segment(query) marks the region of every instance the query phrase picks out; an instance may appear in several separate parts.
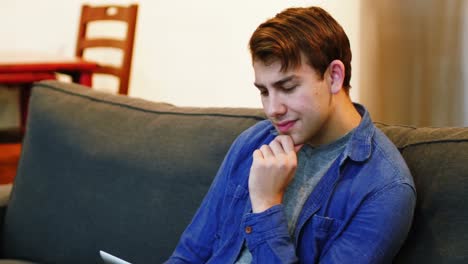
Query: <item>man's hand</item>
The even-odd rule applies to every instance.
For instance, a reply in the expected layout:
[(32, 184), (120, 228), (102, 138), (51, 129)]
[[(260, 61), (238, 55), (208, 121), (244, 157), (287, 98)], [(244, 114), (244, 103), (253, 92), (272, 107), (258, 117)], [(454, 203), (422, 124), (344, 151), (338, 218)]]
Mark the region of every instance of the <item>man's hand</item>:
[(253, 154), (253, 163), (251, 167), (248, 184), (249, 188), (250, 197), (252, 204), (252, 209), (254, 213), (262, 212), (275, 205), (282, 203), (283, 196), (286, 188), (292, 179), (296, 170), (297, 164), (297, 157), (296, 153), (303, 145), (294, 146), (294, 142), (289, 135), (279, 135), (268, 145), (264, 145), (259, 149), (255, 150)]

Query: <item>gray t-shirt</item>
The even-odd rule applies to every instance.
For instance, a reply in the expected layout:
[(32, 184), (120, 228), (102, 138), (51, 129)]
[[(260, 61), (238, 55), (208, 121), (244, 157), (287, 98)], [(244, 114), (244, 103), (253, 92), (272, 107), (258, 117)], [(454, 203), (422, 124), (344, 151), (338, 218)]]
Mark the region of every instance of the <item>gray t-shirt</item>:
[[(293, 240), (294, 232), (299, 215), (307, 199), (317, 184), (331, 166), (331, 165), (345, 149), (347, 143), (352, 135), (353, 130), (341, 138), (329, 144), (323, 145), (316, 147), (306, 144), (301, 149), (298, 153), (298, 164), (295, 176), (287, 188), (283, 198), (283, 203), (286, 216), (288, 220), (288, 230)], [(235, 264), (244, 264), (251, 263), (252, 257), (250, 252), (245, 243)]]

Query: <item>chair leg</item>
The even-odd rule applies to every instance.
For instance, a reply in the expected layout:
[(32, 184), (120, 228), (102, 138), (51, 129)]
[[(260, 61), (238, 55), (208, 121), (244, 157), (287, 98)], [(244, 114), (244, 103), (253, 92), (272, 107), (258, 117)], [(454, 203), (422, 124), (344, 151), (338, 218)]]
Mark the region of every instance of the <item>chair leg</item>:
[(20, 108), (20, 130), (23, 135), (25, 131), (26, 125), (27, 116), (28, 112), (29, 100), (31, 92), (31, 86), (30, 84), (26, 84), (21, 87), (20, 92), (19, 104)]

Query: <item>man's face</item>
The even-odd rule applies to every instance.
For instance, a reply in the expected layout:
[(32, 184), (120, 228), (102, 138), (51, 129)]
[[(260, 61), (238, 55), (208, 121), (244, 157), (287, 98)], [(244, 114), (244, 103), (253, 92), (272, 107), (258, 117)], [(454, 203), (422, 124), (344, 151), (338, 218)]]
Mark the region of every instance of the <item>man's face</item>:
[(319, 145), (327, 142), (323, 142), (330, 130), (331, 123), (330, 119), (333, 117), (332, 97), (330, 84), (327, 80), (327, 71), (322, 81), (315, 70), (305, 63), (295, 69), (285, 72), (281, 72), (281, 63), (278, 61), (267, 65), (260, 61), (254, 61), (253, 65), (255, 73), (255, 86), (260, 90), (264, 112), (274, 125), (279, 133), (291, 136), (295, 145), (310, 143), (314, 145)]

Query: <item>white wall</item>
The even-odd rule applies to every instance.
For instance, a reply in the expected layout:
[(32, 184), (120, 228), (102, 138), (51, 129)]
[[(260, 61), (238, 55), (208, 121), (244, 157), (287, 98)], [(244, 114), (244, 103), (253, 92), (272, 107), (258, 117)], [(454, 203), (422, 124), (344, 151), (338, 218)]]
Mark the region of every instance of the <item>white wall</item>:
[(204, 106), (233, 106), (260, 107), (257, 90), (252, 86), (253, 74), (247, 44), (251, 34), (259, 24), (287, 7), (317, 5), (324, 7), (342, 24), (350, 39), (353, 52), (353, 77), (351, 83), (353, 87), (351, 95), (354, 100), (358, 100), (359, 66), (359, 20), (360, 0), (343, 1), (337, 0), (308, 1), (278, 0), (237, 1), (215, 0), (181, 1), (142, 0), (138, 1), (100, 0), (45, 0), (41, 1), (29, 0), (1, 1), (0, 20), (3, 25), (0, 29), (0, 50), (21, 50), (46, 51), (54, 54), (73, 55), (80, 9), (81, 4), (85, 2), (94, 4), (138, 2), (140, 6), (130, 89), (130, 95), (156, 101), (166, 101), (177, 105)]

